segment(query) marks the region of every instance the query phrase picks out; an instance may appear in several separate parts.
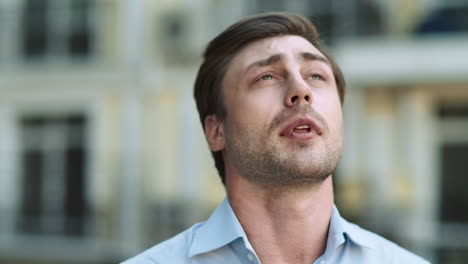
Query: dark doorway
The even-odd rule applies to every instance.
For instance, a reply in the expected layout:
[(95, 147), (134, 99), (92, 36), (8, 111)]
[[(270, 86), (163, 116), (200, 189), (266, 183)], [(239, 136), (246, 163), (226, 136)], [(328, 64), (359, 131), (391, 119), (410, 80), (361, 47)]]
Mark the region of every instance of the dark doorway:
[(22, 147), (20, 156), (22, 176), (22, 204), (17, 227), (20, 233), (35, 235), (84, 236), (87, 216), (87, 209), (85, 197), (86, 163), (87, 158), (86, 141), (86, 119), (84, 115), (77, 114), (55, 117), (33, 115), (23, 117), (20, 121), (19, 127), (21, 132), (20, 136)]

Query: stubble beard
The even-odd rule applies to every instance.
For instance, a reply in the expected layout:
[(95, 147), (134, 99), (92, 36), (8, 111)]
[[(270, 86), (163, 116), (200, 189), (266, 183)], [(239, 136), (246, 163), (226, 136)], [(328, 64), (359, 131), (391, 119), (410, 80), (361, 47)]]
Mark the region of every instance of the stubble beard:
[[(242, 128), (239, 126), (231, 123), (226, 130), (226, 149), (233, 165), (247, 181), (266, 190), (273, 192), (281, 192), (287, 190), (306, 189), (320, 184), (333, 174), (339, 162), (342, 152), (342, 145), (341, 138), (334, 142), (323, 138), (325, 147), (323, 152), (312, 155), (306, 150), (315, 147), (308, 143), (295, 142), (294, 150), (281, 151), (279, 144), (271, 144), (270, 134), (263, 137), (255, 137), (256, 132), (248, 128)], [(324, 131), (329, 131), (324, 121)], [(329, 136), (329, 132), (324, 135), (320, 135), (320, 137)], [(303, 152), (308, 155), (301, 156)], [(232, 135), (236, 132), (236, 136)]]

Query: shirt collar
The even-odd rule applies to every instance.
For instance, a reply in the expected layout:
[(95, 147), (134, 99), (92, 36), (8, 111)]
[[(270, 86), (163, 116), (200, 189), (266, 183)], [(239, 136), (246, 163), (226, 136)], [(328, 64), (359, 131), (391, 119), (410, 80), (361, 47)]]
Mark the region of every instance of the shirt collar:
[(349, 239), (351, 241), (355, 244), (359, 246), (370, 248), (374, 248), (373, 240), (369, 233), (365, 231), (358, 226), (349, 222), (342, 218), (336, 206), (334, 206), (330, 223), (329, 231), (327, 241), (327, 252), (329, 248), (334, 249)]
[(196, 230), (192, 244), (189, 250), (189, 257), (200, 254), (212, 251), (228, 244), (240, 237), (243, 239), (247, 247), (251, 247), (247, 239), (246, 235), (232, 209), (227, 198), (226, 197), (223, 201), (203, 225)]
[[(194, 239), (189, 250), (189, 257), (200, 254), (212, 251), (228, 244), (241, 237), (246, 247), (254, 252), (253, 248), (250, 244), (244, 231), (232, 209), (226, 197), (223, 201), (203, 225), (195, 231)], [(373, 248), (372, 238), (358, 226), (348, 222), (339, 214), (338, 210), (334, 205), (332, 213), (327, 240), (326, 251), (324, 255), (332, 254), (334, 250), (349, 239), (357, 245), (369, 248)]]

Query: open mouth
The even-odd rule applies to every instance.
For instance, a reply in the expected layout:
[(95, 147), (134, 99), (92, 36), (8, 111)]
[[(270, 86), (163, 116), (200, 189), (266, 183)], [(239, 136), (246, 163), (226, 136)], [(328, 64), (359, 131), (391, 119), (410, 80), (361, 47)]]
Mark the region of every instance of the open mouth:
[(282, 136), (294, 139), (303, 139), (301, 140), (309, 139), (322, 134), (320, 127), (310, 119), (306, 118), (298, 118), (300, 119), (296, 119), (292, 122), (284, 129), (282, 131), (279, 136)]
[(312, 129), (311, 129), (309, 125), (302, 125), (297, 127), (296, 127), (293, 129), (293, 133), (306, 133), (311, 132)]

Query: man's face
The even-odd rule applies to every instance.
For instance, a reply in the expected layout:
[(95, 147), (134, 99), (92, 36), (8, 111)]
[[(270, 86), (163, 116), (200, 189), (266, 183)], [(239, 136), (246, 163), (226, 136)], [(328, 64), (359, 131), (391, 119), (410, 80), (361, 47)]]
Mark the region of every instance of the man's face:
[(291, 186), (306, 186), (323, 182), (335, 169), (341, 156), (343, 144), (342, 127), (342, 110), (333, 73), (327, 59), (309, 42), (300, 36), (281, 36), (256, 41), (243, 48), (231, 61), (223, 81), (223, 95), (227, 116), (220, 125), (224, 133), (222, 146), (227, 172), (232, 171), (239, 174), (251, 182), (263, 187), (276, 189)]

